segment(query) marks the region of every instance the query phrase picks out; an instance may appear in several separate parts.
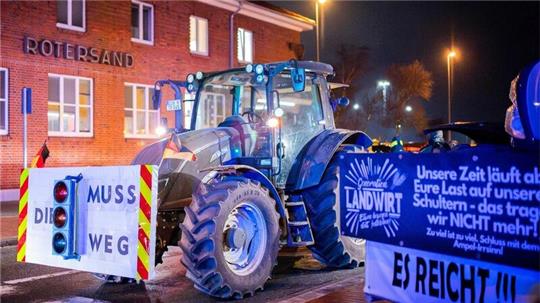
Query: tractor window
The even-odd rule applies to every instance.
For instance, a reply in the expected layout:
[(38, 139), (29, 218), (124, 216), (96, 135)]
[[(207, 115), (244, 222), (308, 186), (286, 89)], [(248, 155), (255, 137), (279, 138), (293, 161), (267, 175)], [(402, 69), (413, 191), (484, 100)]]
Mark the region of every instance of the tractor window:
[(259, 86), (252, 86), (251, 81), (252, 75), (242, 71), (232, 72), (220, 74), (205, 80), (201, 89), (197, 108), (195, 129), (208, 128), (213, 128), (217, 126), (233, 113), (233, 102), (235, 94), (239, 94), (240, 104), (238, 114), (241, 114), (252, 111), (252, 98), (254, 107), (253, 112), (263, 119), (267, 118), (266, 117), (267, 104), (266, 106), (265, 88), (263, 85)]
[(285, 157), (283, 160), (282, 172), (279, 177), (278, 183), (283, 185), (294, 161), (303, 146), (324, 128), (321, 123), (324, 119), (322, 113), (321, 101), (318, 86), (313, 83), (313, 78), (309, 75), (306, 76), (305, 90), (301, 92), (296, 92), (292, 89), (290, 75), (288, 74), (282, 74), (275, 78), (275, 88), (279, 92), (280, 106), (284, 111), (284, 115), (282, 119), (282, 140), (285, 147)]

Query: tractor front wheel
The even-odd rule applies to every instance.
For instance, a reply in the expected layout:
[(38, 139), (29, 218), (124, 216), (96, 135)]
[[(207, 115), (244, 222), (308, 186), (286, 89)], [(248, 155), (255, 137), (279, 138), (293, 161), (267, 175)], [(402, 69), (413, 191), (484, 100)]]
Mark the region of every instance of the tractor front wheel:
[(365, 241), (344, 236), (340, 234), (339, 209), (339, 163), (335, 156), (328, 166), (321, 180), (320, 184), (304, 191), (303, 194), (315, 240), (315, 244), (309, 247), (316, 259), (325, 265), (332, 268), (352, 268), (357, 267), (363, 263), (365, 255)]
[(214, 180), (210, 185), (202, 185), (193, 195), (193, 200), (189, 207), (185, 208), (186, 216), (181, 226), (182, 236), (179, 244), (183, 252), (181, 261), (187, 270), (186, 276), (194, 282), (196, 288), (211, 296), (222, 298), (242, 298), (246, 295), (253, 295), (256, 290), (262, 289), (277, 262), (277, 255), (279, 248), (279, 218), (275, 202), (264, 187), (254, 181), (238, 177), (226, 177), (222, 180)]

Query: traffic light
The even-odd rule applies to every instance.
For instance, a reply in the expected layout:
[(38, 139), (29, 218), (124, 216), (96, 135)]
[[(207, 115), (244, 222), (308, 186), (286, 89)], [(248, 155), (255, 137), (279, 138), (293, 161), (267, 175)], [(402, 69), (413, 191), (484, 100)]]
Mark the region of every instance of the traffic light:
[(81, 259), (78, 253), (77, 240), (77, 183), (83, 178), (80, 173), (78, 176), (66, 176), (66, 178), (55, 182), (53, 190), (53, 218), (52, 241), (52, 247), (53, 255), (59, 255), (66, 259)]

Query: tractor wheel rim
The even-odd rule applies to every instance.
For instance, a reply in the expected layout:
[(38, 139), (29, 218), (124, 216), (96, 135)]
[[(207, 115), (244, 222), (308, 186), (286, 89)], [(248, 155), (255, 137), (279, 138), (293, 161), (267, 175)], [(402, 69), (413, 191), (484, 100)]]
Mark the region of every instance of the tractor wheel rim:
[(223, 229), (223, 253), (226, 263), (231, 271), (238, 275), (246, 276), (256, 270), (260, 264), (266, 251), (267, 235), (267, 229), (263, 214), (259, 208), (251, 202), (245, 202), (238, 205), (229, 213)]

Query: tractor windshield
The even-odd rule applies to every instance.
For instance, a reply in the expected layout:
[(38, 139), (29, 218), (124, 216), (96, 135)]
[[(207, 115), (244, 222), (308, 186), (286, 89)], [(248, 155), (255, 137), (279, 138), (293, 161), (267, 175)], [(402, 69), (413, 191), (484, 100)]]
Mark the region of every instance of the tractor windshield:
[[(196, 116), (196, 120), (195, 129), (212, 128), (216, 127), (228, 117), (232, 115), (241, 115), (248, 121), (253, 117), (257, 117), (258, 119), (265, 120), (267, 115), (267, 108), (265, 90), (265, 86), (251, 83), (252, 75), (243, 71), (237, 71), (220, 74), (205, 79), (200, 90), (199, 101)], [(235, 98), (238, 102), (238, 106), (234, 103)]]

